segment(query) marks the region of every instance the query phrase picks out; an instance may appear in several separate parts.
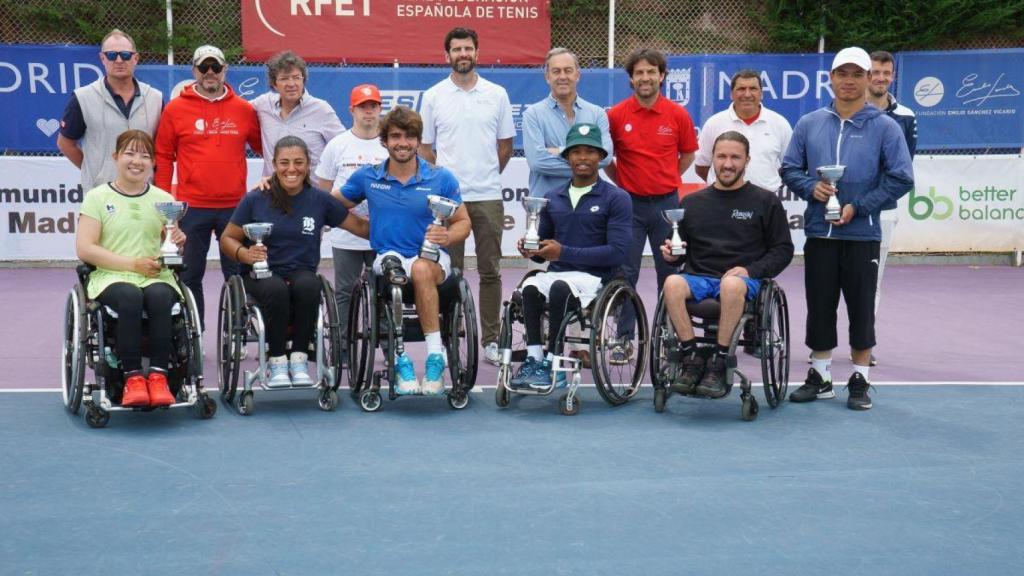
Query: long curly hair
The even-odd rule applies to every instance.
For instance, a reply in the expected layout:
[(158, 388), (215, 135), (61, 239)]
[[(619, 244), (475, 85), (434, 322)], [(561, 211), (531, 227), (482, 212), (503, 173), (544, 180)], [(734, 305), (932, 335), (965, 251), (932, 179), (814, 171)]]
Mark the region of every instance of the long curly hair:
[[(275, 165), (275, 170), (270, 179), (270, 188), (264, 193), (269, 194), (272, 206), (286, 214), (291, 214), (290, 196), (281, 184), (277, 174)], [(280, 151), (286, 148), (298, 147), (302, 150), (307, 162), (307, 169), (305, 174), (303, 183), (304, 187), (311, 187), (310, 168), (309, 164), (310, 160), (310, 156), (308, 146), (302, 139), (295, 136), (285, 136), (276, 143), (274, 149), (273, 160), (275, 164)]]

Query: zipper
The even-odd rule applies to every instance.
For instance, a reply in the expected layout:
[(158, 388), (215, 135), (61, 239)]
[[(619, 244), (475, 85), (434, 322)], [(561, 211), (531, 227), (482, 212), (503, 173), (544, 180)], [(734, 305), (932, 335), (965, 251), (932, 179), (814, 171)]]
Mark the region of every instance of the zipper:
[[(836, 165), (840, 164), (840, 156), (842, 137), (845, 124), (848, 121), (840, 117), (840, 128), (837, 140), (836, 148), (835, 161)], [(830, 238), (833, 230), (833, 226), (830, 222), (829, 226), (829, 230), (827, 236)], [(838, 117), (838, 114), (835, 115)]]

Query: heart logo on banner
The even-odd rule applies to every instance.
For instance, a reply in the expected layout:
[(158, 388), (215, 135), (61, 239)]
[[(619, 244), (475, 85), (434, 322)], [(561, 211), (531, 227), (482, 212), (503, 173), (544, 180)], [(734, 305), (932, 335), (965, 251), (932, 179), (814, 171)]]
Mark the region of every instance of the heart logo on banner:
[(48, 137), (52, 136), (60, 127), (60, 122), (56, 119), (45, 119), (41, 118), (36, 121), (36, 127)]

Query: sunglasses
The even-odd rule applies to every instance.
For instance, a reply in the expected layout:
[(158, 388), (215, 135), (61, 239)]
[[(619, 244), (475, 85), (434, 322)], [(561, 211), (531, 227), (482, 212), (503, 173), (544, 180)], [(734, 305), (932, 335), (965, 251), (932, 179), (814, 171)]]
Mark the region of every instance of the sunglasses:
[(103, 53), (105, 57), (108, 61), (113, 62), (117, 61), (119, 56), (122, 61), (126, 62), (130, 61), (132, 57), (136, 54), (136, 52), (130, 51), (104, 51)]
[(204, 74), (212, 69), (214, 73), (219, 74), (224, 68), (224, 66), (216, 62), (212, 63), (204, 63), (206, 62), (196, 65), (196, 67), (200, 72)]

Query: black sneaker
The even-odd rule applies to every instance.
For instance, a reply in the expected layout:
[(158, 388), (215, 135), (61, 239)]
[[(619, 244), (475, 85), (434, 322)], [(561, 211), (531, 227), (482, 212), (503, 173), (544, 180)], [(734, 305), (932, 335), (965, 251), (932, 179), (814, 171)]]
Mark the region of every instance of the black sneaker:
[(847, 385), (848, 395), (847, 405), (849, 409), (862, 411), (872, 408), (872, 402), (868, 393), (870, 385), (859, 372), (854, 372), (850, 378)]
[(681, 364), (681, 371), (679, 377), (671, 383), (671, 389), (676, 393), (685, 395), (692, 394), (703, 376), (705, 371), (705, 361), (695, 350), (690, 353), (684, 355)]
[(828, 399), (836, 397), (831, 382), (823, 382), (821, 376), (814, 368), (809, 369), (807, 378), (802, 386), (790, 394), (789, 399), (793, 402), (807, 402), (819, 399)]
[(726, 357), (716, 352), (707, 360), (707, 367), (704, 375), (700, 382), (696, 388), (696, 393), (712, 398), (720, 398), (726, 396), (729, 391), (725, 376), (726, 370)]

